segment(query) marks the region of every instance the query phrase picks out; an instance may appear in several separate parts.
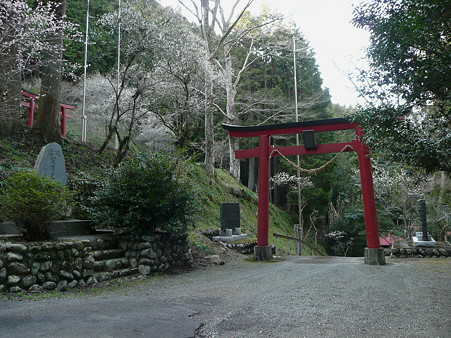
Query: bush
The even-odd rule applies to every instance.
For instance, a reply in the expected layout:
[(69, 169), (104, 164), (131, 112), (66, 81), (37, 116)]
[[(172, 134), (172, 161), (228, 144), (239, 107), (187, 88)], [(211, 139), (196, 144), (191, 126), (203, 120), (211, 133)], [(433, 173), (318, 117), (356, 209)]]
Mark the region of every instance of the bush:
[(53, 179), (45, 177), (33, 171), (20, 171), (8, 177), (5, 181), (5, 186), (0, 192), (0, 213), (5, 220), (13, 221), (23, 234), (25, 238), (32, 241), (45, 239), (48, 238), (48, 225), (53, 221), (57, 219), (66, 211), (68, 207), (73, 205), (72, 200), (74, 194), (69, 189)]
[(92, 201), (91, 216), (96, 225), (118, 228), (119, 231), (132, 231), (136, 233), (148, 233), (158, 230), (174, 233), (184, 233), (190, 225), (194, 224), (194, 216), (197, 209), (197, 203), (193, 190), (176, 175), (170, 164), (169, 160), (161, 156), (153, 156), (144, 160), (130, 159), (124, 162), (117, 168), (112, 171), (110, 179), (105, 186), (97, 191)]

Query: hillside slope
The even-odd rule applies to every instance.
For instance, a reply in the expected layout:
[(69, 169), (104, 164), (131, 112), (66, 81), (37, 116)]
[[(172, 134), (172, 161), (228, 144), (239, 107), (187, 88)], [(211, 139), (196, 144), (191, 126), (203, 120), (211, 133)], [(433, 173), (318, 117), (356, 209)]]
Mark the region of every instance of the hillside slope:
[[(201, 211), (197, 214), (195, 228), (191, 230), (189, 238), (193, 245), (208, 253), (218, 253), (218, 246), (200, 234), (205, 231), (220, 228), (220, 203), (240, 203), (242, 233), (248, 234), (250, 238), (255, 238), (257, 230), (257, 195), (234, 178), (226, 170), (216, 169), (214, 178), (210, 178), (206, 173), (201, 163), (195, 163), (188, 166), (187, 179), (197, 192), (199, 196)], [(69, 141), (64, 141), (63, 148), (68, 176), (69, 180), (81, 180), (100, 181), (105, 177), (104, 170), (109, 167), (112, 160), (112, 153), (106, 152), (100, 155), (92, 147)], [(5, 140), (0, 140), (0, 187), (3, 180), (11, 173), (21, 168), (32, 168), (37, 157), (40, 149), (27, 142), (9, 142)], [(293, 218), (285, 212), (271, 204), (270, 209), (270, 219), (269, 240), (271, 245), (277, 245), (280, 253), (294, 252), (294, 243), (286, 240), (276, 239), (272, 236), (273, 232), (293, 236)]]

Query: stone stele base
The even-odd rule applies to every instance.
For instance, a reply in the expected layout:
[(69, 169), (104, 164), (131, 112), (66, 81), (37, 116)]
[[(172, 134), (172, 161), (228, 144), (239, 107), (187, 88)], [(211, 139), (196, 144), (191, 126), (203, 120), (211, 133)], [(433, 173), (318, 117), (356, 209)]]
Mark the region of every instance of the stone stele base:
[(254, 259), (260, 261), (267, 261), (272, 259), (273, 258), (272, 251), (272, 247), (270, 246), (255, 246), (254, 249)]
[(379, 248), (375, 249), (365, 248), (364, 251), (364, 264), (373, 265), (386, 265), (384, 252), (383, 248)]

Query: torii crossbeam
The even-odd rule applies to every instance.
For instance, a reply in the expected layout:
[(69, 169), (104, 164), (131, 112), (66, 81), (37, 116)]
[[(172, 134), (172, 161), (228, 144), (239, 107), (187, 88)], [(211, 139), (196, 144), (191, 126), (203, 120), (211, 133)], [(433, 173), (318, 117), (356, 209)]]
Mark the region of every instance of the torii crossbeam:
[[(259, 147), (253, 149), (235, 150), (235, 159), (241, 159), (254, 157), (258, 158), (258, 214), (257, 245), (254, 249), (254, 257), (259, 260), (268, 260), (272, 258), (272, 250), (268, 242), (269, 218), (269, 178), (270, 156), (308, 155), (328, 153), (335, 153), (343, 151), (356, 151), (358, 155), (363, 201), (367, 242), (364, 263), (374, 265), (385, 265), (385, 259), (383, 251), (380, 246), (371, 167), (368, 148), (359, 141), (363, 133), (358, 123), (352, 122), (342, 118), (258, 126), (238, 126), (223, 124), (223, 128), (227, 130), (230, 137), (259, 137)], [(270, 145), (270, 137), (274, 135), (310, 133), (344, 130), (354, 129), (357, 137), (349, 142), (298, 146), (274, 147)]]

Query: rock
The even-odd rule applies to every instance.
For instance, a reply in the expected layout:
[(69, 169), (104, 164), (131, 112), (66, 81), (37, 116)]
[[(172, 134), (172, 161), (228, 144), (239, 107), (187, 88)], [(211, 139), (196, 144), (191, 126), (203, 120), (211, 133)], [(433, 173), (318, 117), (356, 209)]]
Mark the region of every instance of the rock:
[(2, 268), (1, 270), (0, 268), (0, 281), (3, 281), (6, 277), (6, 268)]
[(23, 260), (23, 256), (20, 254), (15, 253), (11, 252), (8, 252), (7, 255), (7, 260), (10, 262), (19, 262)]
[(182, 257), (183, 260), (191, 260), (192, 258), (192, 254), (190, 250), (189, 251), (183, 254)]
[(223, 260), (218, 256), (220, 255), (209, 255), (205, 257), (206, 260), (211, 263), (217, 265), (223, 265), (225, 264)]
[(155, 242), (156, 240), (155, 236), (149, 235), (151, 236), (143, 236), (142, 239), (147, 242)]
[(83, 270), (82, 274), (83, 278), (86, 278), (92, 276), (94, 272), (93, 270)]
[(162, 263), (166, 263), (168, 259), (167, 260), (166, 256), (162, 255), (160, 258), (160, 260)]
[(73, 270), (72, 272), (75, 278), (80, 279), (82, 276), (82, 274), (77, 270)]
[(4, 264), (3, 260), (0, 259), (0, 269), (3, 268)]
[(93, 256), (90, 255), (84, 259), (83, 262), (83, 268), (86, 269), (93, 269), (95, 264), (95, 260)]
[(67, 290), (68, 283), (67, 280), (63, 280), (61, 281), (57, 284), (57, 288), (59, 291), (63, 291)]
[(7, 279), (7, 284), (10, 285), (14, 285), (19, 283), (20, 279), (20, 277), (15, 275), (9, 275)]
[(47, 271), (51, 269), (53, 265), (53, 262), (51, 261), (46, 261), (42, 263), (41, 262), (39, 270), (43, 272)]
[(24, 291), (23, 289), (17, 286), (12, 286), (14, 287), (10, 287), (9, 290), (10, 292), (15, 293), (21, 292)]
[(108, 260), (107, 262), (106, 260), (105, 266), (106, 270), (111, 272), (111, 271), (115, 270), (118, 266), (118, 263), (120, 263), (116, 260)]
[(151, 270), (150, 266), (146, 265), (139, 265), (138, 270), (140, 274), (146, 275), (150, 274)]
[(45, 281), (45, 277), (44, 274), (43, 274), (39, 272), (36, 277), (37, 277), (37, 279), (39, 283), (43, 283)]
[(84, 247), (82, 242), (80, 241), (76, 241), (72, 243), (74, 244), (73, 245), (76, 250), (81, 251), (82, 251)]
[(59, 280), (58, 276), (52, 272), (49, 271), (44, 274), (47, 281), (58, 282)]
[(131, 267), (134, 268), (136, 268), (138, 265), (137, 259), (135, 258), (130, 258), (129, 262)]
[(31, 267), (31, 271), (32, 275), (36, 276), (40, 268), (40, 265), (42, 265), (38, 262), (33, 262)]
[(83, 261), (82, 258), (79, 257), (75, 259), (74, 264), (74, 268), (77, 270), (82, 270), (83, 265)]
[(23, 253), (27, 251), (27, 247), (25, 245), (19, 244), (8, 243), (6, 247), (9, 250), (7, 251), (18, 253)]
[(39, 262), (43, 262), (47, 261), (51, 259), (50, 254), (47, 252), (38, 252), (34, 257), (35, 260)]
[(30, 270), (26, 265), (21, 263), (14, 262), (9, 264), (9, 269), (11, 273), (16, 274), (22, 275), (27, 273), (31, 271)]
[(140, 265), (146, 265), (150, 266), (154, 264), (154, 262), (155, 261), (144, 258), (142, 258), (139, 262)]
[(34, 276), (31, 275), (23, 277), (21, 281), (20, 280), (20, 284), (23, 288), (27, 289), (32, 286), (36, 282), (37, 278)]
[(149, 242), (145, 242), (143, 243), (139, 243), (137, 247), (137, 250), (141, 250), (149, 248), (153, 247), (151, 246), (153, 245)]
[(443, 249), (439, 249), (439, 251), (442, 256), (446, 256), (447, 257), (449, 255), (447, 251), (448, 250)]
[(54, 290), (56, 287), (57, 286), (55, 282), (51, 281), (47, 281), (42, 284), (42, 288), (45, 290)]
[(98, 283), (98, 282), (95, 277), (91, 277), (93, 276), (89, 277), (86, 283), (90, 285), (93, 285)]
[(433, 254), (433, 255), (440, 256), (440, 253), (438, 249), (434, 249), (432, 250)]
[(41, 288), (43, 287), (37, 284), (35, 284), (31, 286), (28, 290), (28, 292), (34, 292), (32, 293), (40, 292), (44, 289)]
[(54, 244), (50, 242), (46, 242), (41, 245), (42, 249), (46, 250), (50, 250), (54, 248)]
[(63, 270), (60, 270), (59, 273), (60, 277), (61, 277), (67, 280), (72, 280), (74, 279), (74, 275), (73, 274)]
[(0, 285), (0, 292), (1, 292), (5, 289), (5, 285), (1, 284)]
[(71, 289), (78, 285), (78, 284), (77, 280), (73, 280), (73, 281), (67, 284), (67, 286), (70, 290)]
[(141, 256), (142, 258), (155, 259), (158, 257), (156, 253), (150, 248), (141, 251)]

